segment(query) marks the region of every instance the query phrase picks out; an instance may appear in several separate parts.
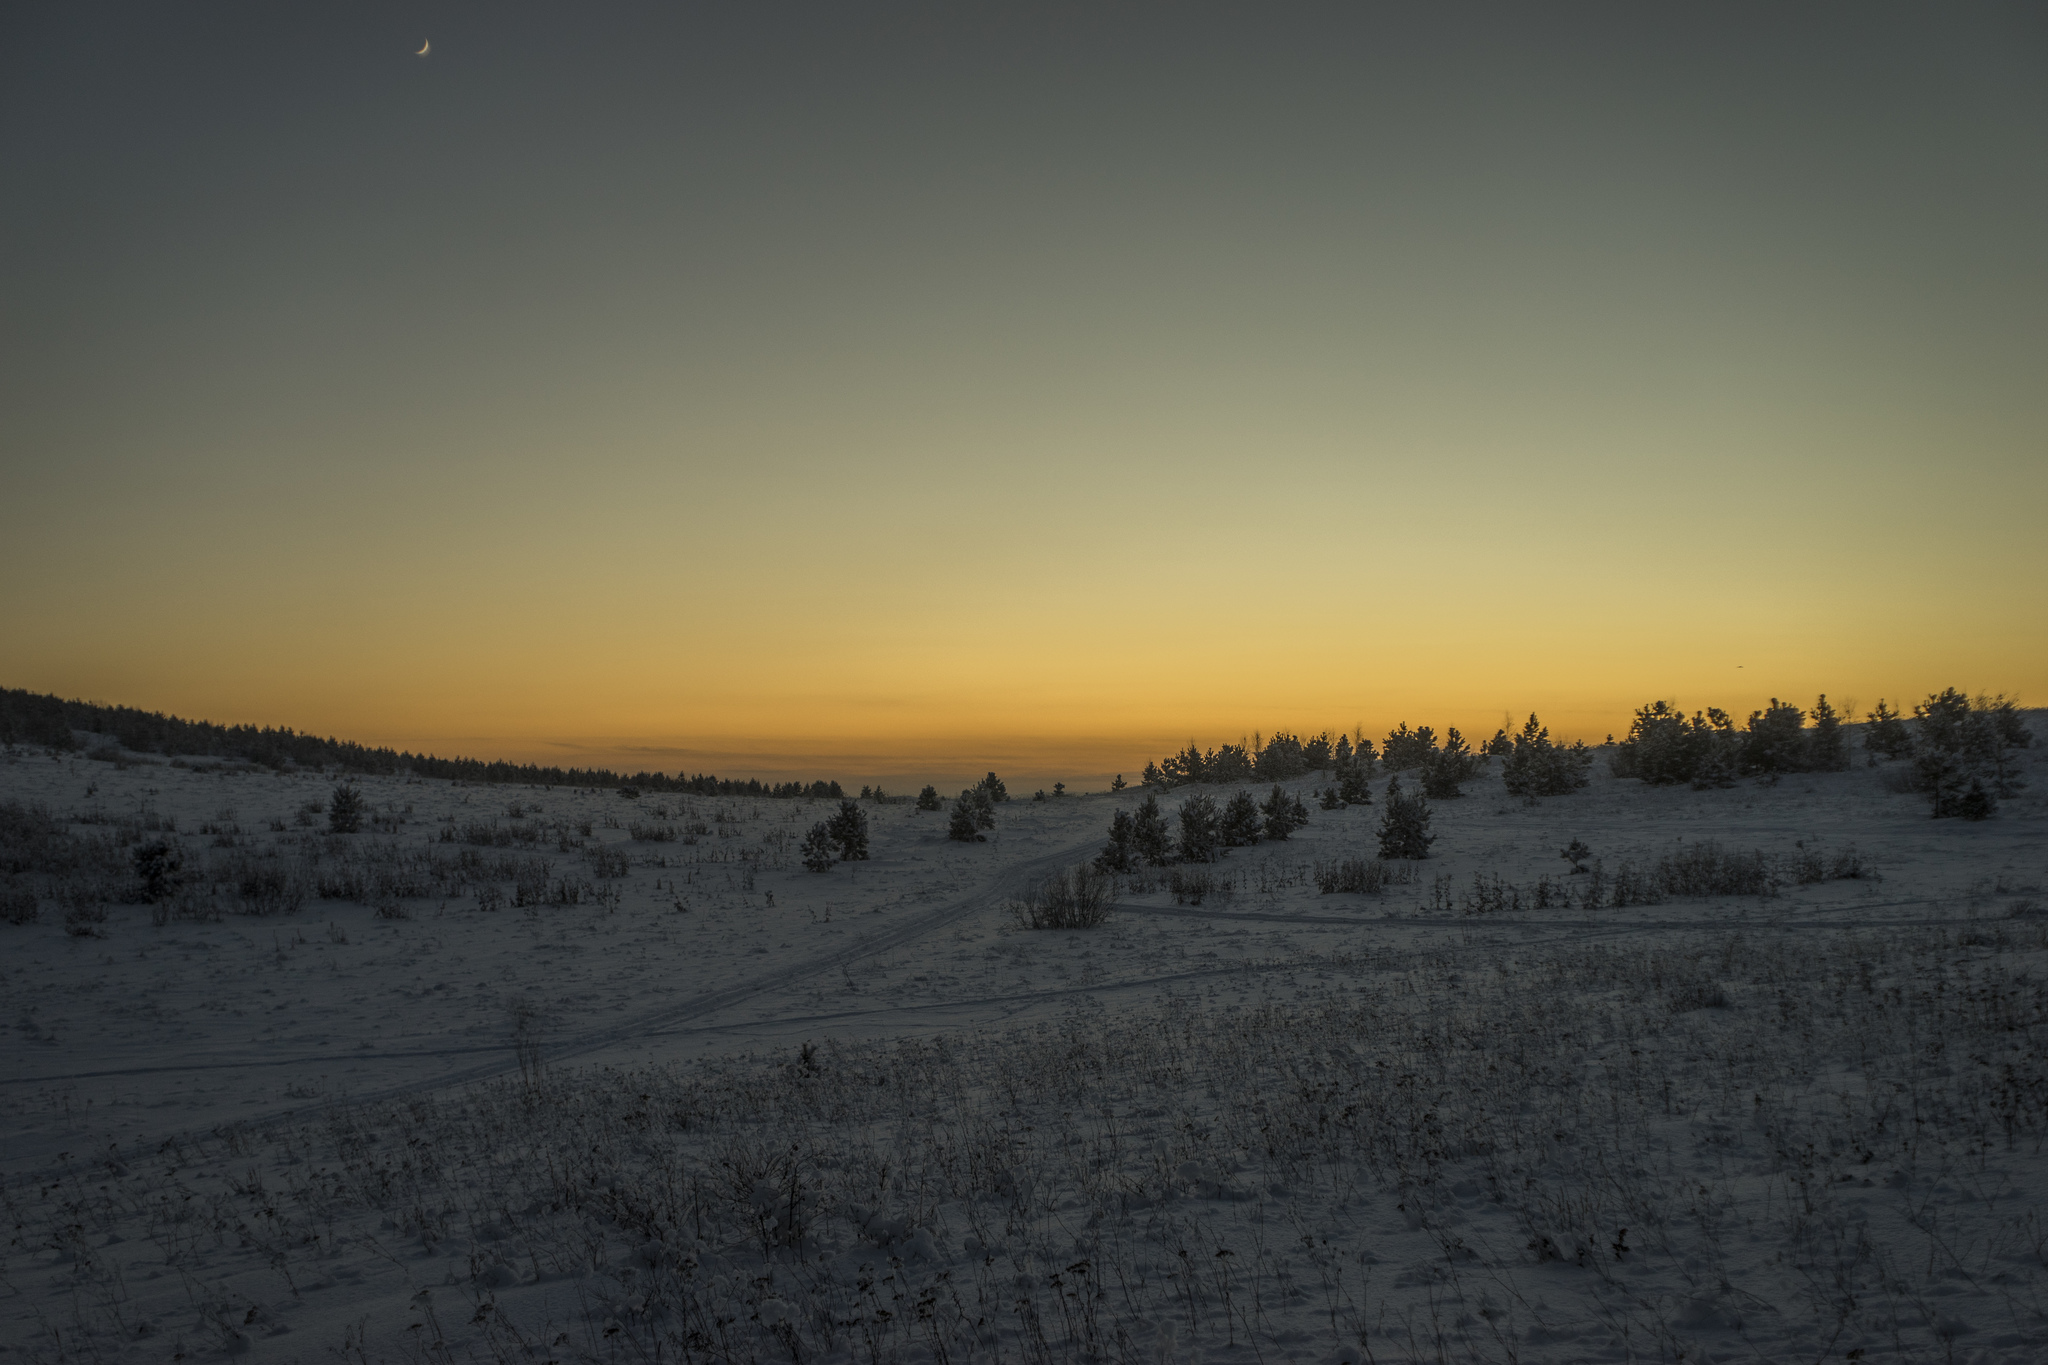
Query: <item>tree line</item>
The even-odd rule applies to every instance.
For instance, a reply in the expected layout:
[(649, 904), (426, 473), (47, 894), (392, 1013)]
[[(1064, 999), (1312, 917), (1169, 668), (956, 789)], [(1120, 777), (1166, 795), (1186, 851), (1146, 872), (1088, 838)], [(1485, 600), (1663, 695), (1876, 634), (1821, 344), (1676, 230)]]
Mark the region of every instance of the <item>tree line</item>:
[(462, 758), (444, 758), (304, 734), (283, 727), (227, 726), (119, 706), (107, 706), (15, 689), (0, 689), (0, 744), (34, 744), (68, 752), (80, 748), (76, 733), (83, 730), (133, 753), (240, 761), (275, 769), (299, 768), (365, 775), (406, 775), (480, 783), (619, 788), (708, 796), (833, 799), (844, 796), (838, 781), (765, 783), (757, 779), (726, 779), (707, 774), (619, 773), (599, 768), (569, 768)]

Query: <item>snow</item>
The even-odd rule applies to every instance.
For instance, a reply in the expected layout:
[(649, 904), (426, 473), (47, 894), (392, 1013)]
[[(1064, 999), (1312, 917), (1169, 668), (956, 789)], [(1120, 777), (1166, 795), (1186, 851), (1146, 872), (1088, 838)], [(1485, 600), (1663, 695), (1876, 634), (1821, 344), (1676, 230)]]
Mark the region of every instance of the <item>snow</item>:
[[(1290, 840), (1231, 852), (1198, 905), (1141, 876), (1097, 930), (1025, 932), (1008, 903), (1049, 872), (1091, 856), (1128, 793), (1005, 803), (990, 843), (948, 842), (945, 814), (867, 803), (873, 860), (807, 874), (796, 849), (829, 805), (363, 779), (374, 820), (348, 836), (300, 814), (332, 777), (14, 751), (0, 767), (0, 799), (41, 803), (89, 840), (173, 821), (189, 868), (239, 859), (289, 871), (309, 888), (297, 910), (250, 916), (224, 881), (218, 918), (155, 918), (149, 905), (113, 904), (97, 938), (67, 935), (53, 899), (35, 924), (0, 927), (6, 1015), (0, 1134), (9, 1242), (0, 1272), (0, 1355), (27, 1360), (421, 1359), (1521, 1361), (1806, 1359), (2036, 1361), (2048, 1357), (2048, 894), (2048, 815), (2037, 748), (2029, 790), (1988, 823), (1935, 822), (1871, 768), (1700, 792), (1597, 777), (1584, 793), (1520, 805), (1489, 774), (1435, 809), (1435, 855), (1380, 895), (1317, 894), (1316, 861), (1372, 855), (1377, 806), (1322, 812)], [(1485, 885), (1572, 881), (1558, 851), (1576, 837), (1611, 869), (1709, 842), (1771, 860), (1777, 894), (1469, 913)], [(1797, 860), (1855, 850), (1865, 876), (1801, 883)], [(542, 903), (517, 905), (517, 876), (549, 861)]]

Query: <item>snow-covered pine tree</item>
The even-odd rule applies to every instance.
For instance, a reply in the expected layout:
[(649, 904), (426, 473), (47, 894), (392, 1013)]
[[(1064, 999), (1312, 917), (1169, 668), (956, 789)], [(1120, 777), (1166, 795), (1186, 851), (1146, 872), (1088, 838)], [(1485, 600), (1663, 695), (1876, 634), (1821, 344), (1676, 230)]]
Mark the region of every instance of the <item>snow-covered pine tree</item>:
[(1267, 839), (1286, 840), (1294, 830), (1307, 824), (1309, 819), (1306, 807), (1299, 797), (1291, 794), (1275, 783), (1267, 800), (1260, 808), (1263, 819), (1263, 832)]
[(1387, 859), (1425, 859), (1436, 836), (1429, 833), (1430, 813), (1427, 799), (1420, 794), (1411, 795), (1402, 791), (1398, 774), (1390, 779), (1385, 795), (1383, 812), (1378, 834), (1380, 857)]
[(1222, 813), (1219, 830), (1219, 837), (1224, 847), (1243, 847), (1257, 844), (1263, 833), (1263, 824), (1257, 801), (1246, 791), (1240, 790), (1226, 804)]
[(1220, 816), (1213, 797), (1206, 793), (1187, 798), (1180, 807), (1178, 814), (1179, 828), (1178, 851), (1181, 861), (1193, 863), (1207, 863), (1216, 860), (1218, 849)]
[(869, 858), (868, 840), (869, 836), (867, 816), (853, 800), (841, 800), (838, 812), (829, 822), (827, 828), (842, 861), (863, 861)]
[(813, 825), (802, 845), (802, 860), (806, 869), (814, 873), (827, 873), (840, 859), (838, 846), (831, 833), (828, 823), (822, 821)]
[(1108, 832), (1108, 840), (1093, 862), (1098, 871), (1115, 874), (1131, 873), (1138, 869), (1138, 857), (1134, 844), (1134, 830), (1132, 818), (1127, 812), (1119, 810), (1113, 815)]

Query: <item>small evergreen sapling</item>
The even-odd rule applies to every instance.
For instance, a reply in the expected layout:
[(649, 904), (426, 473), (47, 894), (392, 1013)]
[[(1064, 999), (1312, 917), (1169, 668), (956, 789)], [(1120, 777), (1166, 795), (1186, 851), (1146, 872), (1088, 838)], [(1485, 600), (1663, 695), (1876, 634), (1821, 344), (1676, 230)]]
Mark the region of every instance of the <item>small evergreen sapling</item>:
[(1156, 867), (1170, 865), (1174, 856), (1173, 841), (1156, 795), (1148, 795), (1133, 817), (1131, 840), (1134, 851), (1147, 865)]
[(1503, 782), (1507, 792), (1531, 802), (1542, 796), (1568, 794), (1587, 785), (1592, 755), (1582, 742), (1567, 747), (1554, 744), (1533, 711), (1521, 732), (1511, 741), (1508, 755), (1503, 765)]
[(942, 801), (934, 785), (927, 784), (923, 787), (915, 801), (915, 808), (920, 811), (936, 811), (942, 808)]
[(1592, 850), (1581, 840), (1575, 839), (1560, 851), (1560, 857), (1571, 862), (1571, 874), (1585, 874), (1588, 870), (1583, 864), (1592, 856)]
[(1744, 773), (1772, 775), (1804, 771), (1806, 767), (1806, 746), (1803, 731), (1805, 715), (1798, 707), (1772, 698), (1768, 709), (1751, 713), (1741, 745), (1738, 769)]
[(1866, 750), (1878, 756), (1889, 759), (1911, 758), (1913, 747), (1913, 737), (1900, 712), (1890, 706), (1881, 697), (1874, 710), (1866, 714), (1866, 727), (1863, 737), (1863, 745)]
[(1437, 740), (1431, 726), (1422, 726), (1411, 732), (1406, 722), (1401, 722), (1395, 731), (1389, 733), (1381, 749), (1381, 760), (1390, 771), (1399, 772), (1424, 766), (1436, 754)]
[(339, 834), (359, 832), (369, 803), (352, 783), (343, 782), (334, 787), (328, 803), (329, 832)]
[(985, 785), (963, 790), (954, 806), (949, 824), (948, 839), (966, 842), (984, 841), (984, 832), (995, 828), (995, 821), (993, 800)]
[(831, 833), (828, 823), (821, 820), (812, 826), (801, 847), (802, 861), (807, 870), (814, 873), (827, 873), (839, 860), (839, 848)]
[(1824, 693), (1819, 695), (1811, 714), (1813, 726), (1806, 740), (1808, 770), (1820, 772), (1842, 771), (1849, 767), (1849, 759), (1842, 731), (1842, 716), (1830, 705)]
[(1287, 792), (1284, 788), (1275, 784), (1267, 800), (1260, 808), (1264, 821), (1265, 838), (1286, 841), (1294, 830), (1306, 825), (1309, 819), (1306, 808), (1300, 798)]
[(141, 883), (141, 896), (144, 902), (154, 904), (167, 900), (177, 886), (182, 863), (180, 852), (167, 841), (160, 839), (136, 848), (131, 856), (133, 867)]
[(1131, 873), (1138, 869), (1138, 859), (1134, 839), (1134, 822), (1127, 812), (1120, 810), (1113, 815), (1108, 834), (1108, 841), (1093, 862), (1098, 871), (1115, 874)]
[(1263, 822), (1258, 804), (1248, 792), (1239, 790), (1226, 805), (1221, 816), (1219, 836), (1224, 847), (1242, 847), (1256, 845), (1262, 836)]
[(1122, 791), (1126, 789), (1127, 784), (1123, 775), (1119, 773), (1113, 779), (1110, 785), (1110, 791), (1114, 793)]
[(828, 831), (842, 861), (862, 861), (869, 859), (868, 842), (869, 834), (867, 816), (853, 800), (841, 800), (838, 813), (828, 822)]
[(1420, 793), (1411, 795), (1402, 791), (1398, 774), (1390, 779), (1384, 798), (1384, 807), (1378, 833), (1380, 857), (1384, 859), (1425, 859), (1436, 836), (1429, 833), (1430, 812), (1427, 800)]
[(1469, 751), (1469, 747), (1456, 727), (1451, 727), (1447, 732), (1442, 748), (1432, 753), (1422, 766), (1422, 785), (1425, 796), (1438, 799), (1456, 799), (1462, 797), (1461, 783), (1476, 776), (1481, 761)]
[(976, 790), (985, 793), (991, 802), (997, 803), (1006, 802), (1010, 799), (1004, 782), (991, 770), (977, 786)]
[(1205, 793), (1190, 798), (1182, 803), (1178, 813), (1179, 827), (1178, 853), (1182, 861), (1193, 863), (1207, 863), (1215, 860), (1218, 853), (1220, 830), (1220, 817), (1213, 797)]

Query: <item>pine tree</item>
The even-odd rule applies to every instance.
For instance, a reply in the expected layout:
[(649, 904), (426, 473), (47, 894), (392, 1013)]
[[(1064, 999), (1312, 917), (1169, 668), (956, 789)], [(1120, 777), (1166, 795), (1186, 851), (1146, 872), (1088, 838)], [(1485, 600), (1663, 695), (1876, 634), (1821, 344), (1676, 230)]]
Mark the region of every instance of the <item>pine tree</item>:
[(1223, 810), (1219, 832), (1220, 839), (1224, 847), (1240, 847), (1256, 845), (1262, 836), (1263, 824), (1257, 802), (1248, 792), (1240, 790), (1232, 797)]
[(1214, 798), (1205, 793), (1188, 798), (1182, 804), (1178, 812), (1179, 828), (1178, 852), (1182, 861), (1194, 863), (1213, 862), (1217, 856), (1220, 819)]
[(1137, 870), (1138, 859), (1134, 844), (1134, 826), (1131, 815), (1119, 809), (1113, 816), (1108, 833), (1108, 841), (1093, 862), (1098, 871), (1115, 874), (1129, 873)]
[(1829, 704), (1825, 694), (1820, 694), (1811, 713), (1813, 724), (1811, 733), (1806, 740), (1806, 766), (1809, 771), (1828, 772), (1845, 770), (1848, 766), (1848, 757), (1841, 729), (1842, 721), (1840, 714)]
[(364, 814), (368, 807), (367, 801), (353, 784), (344, 782), (333, 787), (328, 804), (329, 832), (339, 834), (360, 832)]
[(1442, 748), (1431, 753), (1422, 765), (1422, 785), (1425, 796), (1440, 799), (1456, 799), (1462, 797), (1461, 784), (1475, 776), (1479, 765), (1459, 731), (1452, 726), (1448, 731)]
[(1520, 734), (1513, 739), (1508, 756), (1503, 765), (1503, 782), (1508, 793), (1532, 802), (1540, 796), (1568, 794), (1588, 784), (1592, 754), (1582, 742), (1566, 747), (1555, 745), (1533, 711)]
[(1910, 758), (1913, 747), (1913, 739), (1900, 711), (1890, 707), (1881, 697), (1874, 710), (1866, 714), (1867, 725), (1863, 738), (1863, 745), (1867, 751), (1888, 759)]
[(1369, 805), (1372, 800), (1369, 782), (1370, 760), (1360, 761), (1355, 758), (1352, 762), (1338, 769), (1337, 798), (1347, 805)]
[(985, 792), (992, 802), (999, 803), (1006, 802), (1010, 799), (1003, 781), (991, 770), (977, 786), (977, 790)]
[(1114, 776), (1109, 790), (1113, 793), (1124, 791), (1127, 785), (1123, 775), (1120, 773)]
[(868, 842), (869, 834), (867, 816), (853, 800), (841, 800), (838, 812), (827, 825), (828, 834), (836, 846), (842, 861), (860, 861), (869, 859)]
[(1275, 840), (1286, 840), (1295, 829), (1307, 825), (1309, 818), (1305, 805), (1298, 796), (1292, 795), (1275, 783), (1267, 800), (1260, 808), (1264, 821), (1264, 837)]
[(1794, 705), (1772, 698), (1768, 709), (1751, 713), (1739, 750), (1738, 768), (1742, 773), (1772, 775), (1803, 771), (1806, 766), (1806, 746), (1803, 731), (1804, 713)]
[(1165, 866), (1173, 861), (1173, 842), (1156, 795), (1148, 795), (1133, 817), (1131, 843), (1136, 853), (1148, 866)]
[(1616, 777), (1637, 778), (1653, 786), (1688, 782), (1697, 788), (1729, 785), (1733, 780), (1739, 742), (1730, 716), (1714, 707), (1687, 719), (1673, 702), (1659, 700), (1639, 708), (1626, 739), (1617, 746), (1609, 765)]
[(1437, 741), (1431, 726), (1422, 726), (1411, 732), (1406, 723), (1402, 721), (1395, 731), (1389, 733), (1382, 748), (1382, 763), (1395, 773), (1425, 766), (1436, 753)]
[(132, 866), (141, 882), (141, 899), (147, 903), (155, 904), (167, 900), (178, 884), (182, 861), (179, 851), (166, 840), (159, 839), (135, 849), (131, 855)]
[(1263, 780), (1282, 781), (1305, 775), (1310, 769), (1303, 742), (1290, 732), (1283, 731), (1275, 733), (1259, 753), (1254, 766), (1256, 775)]
[(1253, 773), (1253, 760), (1245, 744), (1226, 744), (1203, 760), (1204, 781), (1221, 784), (1248, 781)]
[(915, 803), (915, 808), (920, 811), (936, 811), (942, 808), (942, 801), (934, 785), (927, 784), (920, 792)]
[(840, 858), (838, 845), (832, 836), (829, 825), (822, 821), (815, 824), (808, 833), (802, 846), (802, 860), (806, 869), (814, 873), (827, 873)]
[(1430, 813), (1427, 801), (1421, 794), (1412, 795), (1402, 792), (1398, 774), (1390, 779), (1385, 795), (1385, 803), (1378, 833), (1380, 857), (1387, 859), (1425, 859), (1435, 836), (1429, 833)]
[(977, 842), (986, 840), (983, 831), (995, 828), (993, 802), (985, 789), (978, 787), (963, 790), (954, 805), (949, 822), (948, 838), (955, 841)]

